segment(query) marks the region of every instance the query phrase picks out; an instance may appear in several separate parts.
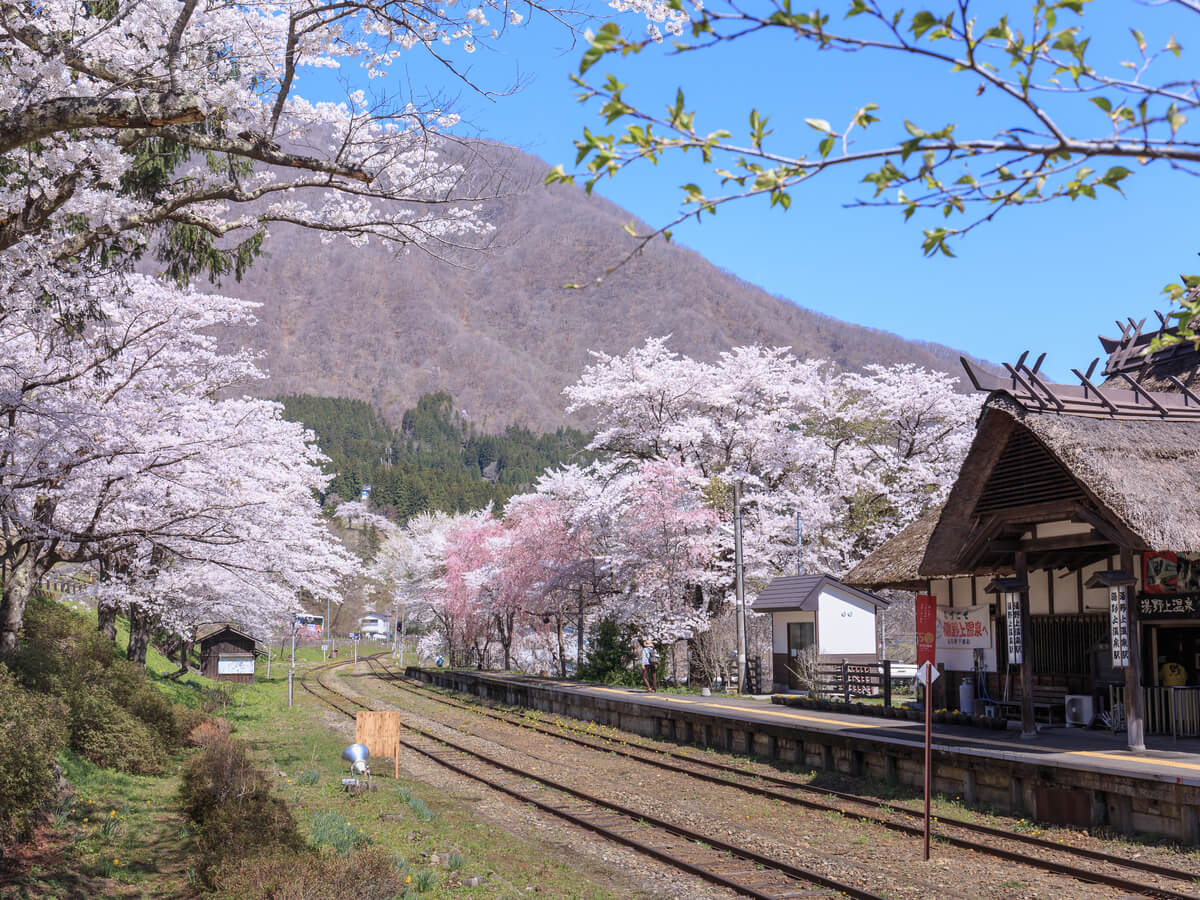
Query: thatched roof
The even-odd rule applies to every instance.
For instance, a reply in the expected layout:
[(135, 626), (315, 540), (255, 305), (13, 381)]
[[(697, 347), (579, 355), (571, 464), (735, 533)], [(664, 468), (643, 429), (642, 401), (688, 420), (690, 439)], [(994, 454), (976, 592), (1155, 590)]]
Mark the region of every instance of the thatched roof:
[(1029, 409), (1003, 392), (995, 392), (986, 401), (970, 451), (944, 508), (933, 509), (877, 549), (847, 574), (845, 581), (862, 587), (916, 589), (927, 579), (970, 574), (957, 561), (975, 527), (976, 507), (995, 465), (1014, 433), (1027, 432), (1058, 462), (1093, 507), (1124, 532), (1135, 549), (1200, 553), (1200, 421), (1067, 414), (1039, 409)]
[(986, 414), (1007, 414), (1031, 431), (1087, 490), (1141, 540), (1146, 550), (1196, 552), (1200, 549), (1200, 421), (1158, 421), (1149, 419), (1095, 418), (1029, 412), (1001, 394), (988, 399)]
[(928, 544), (943, 507), (939, 505), (931, 508), (909, 525), (884, 543), (849, 571), (842, 579), (848, 584), (872, 590), (885, 587), (910, 590), (922, 590), (927, 579), (918, 572)]

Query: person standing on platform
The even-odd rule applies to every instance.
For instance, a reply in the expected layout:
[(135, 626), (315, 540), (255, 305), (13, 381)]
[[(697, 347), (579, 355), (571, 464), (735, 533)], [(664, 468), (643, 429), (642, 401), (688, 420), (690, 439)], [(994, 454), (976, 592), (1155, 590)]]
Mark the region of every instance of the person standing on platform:
[(644, 640), (641, 654), (641, 661), (643, 680), (647, 692), (657, 692), (657, 655), (650, 641)]

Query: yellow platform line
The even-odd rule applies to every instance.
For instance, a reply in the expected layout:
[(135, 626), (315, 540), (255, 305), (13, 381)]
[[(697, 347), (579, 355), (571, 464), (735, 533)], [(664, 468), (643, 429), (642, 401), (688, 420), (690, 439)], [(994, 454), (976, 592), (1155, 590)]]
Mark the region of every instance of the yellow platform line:
[(1200, 771), (1200, 763), (1192, 763), (1175, 760), (1143, 757), (1098, 751), (1061, 751), (1065, 754), (1115, 760), (1126, 764), (1131, 763), (1142, 765), (1162, 766)]
[[(1143, 766), (1160, 766), (1200, 771), (1200, 764), (1168, 759), (1143, 757), (1102, 751), (1066, 750), (1048, 747), (1029, 746), (1018, 749), (1009, 744), (966, 737), (967, 747), (992, 746), (1030, 756), (1069, 756), (1105, 759)], [(658, 701), (732, 711), (745, 714), (756, 714), (798, 721), (811, 722), (851, 729), (879, 729), (904, 730), (897, 727), (898, 723), (852, 723), (841, 720), (801, 714), (771, 708), (753, 709), (747, 707), (665, 695), (652, 698)], [(594, 687), (589, 690), (618, 694), (629, 697), (633, 691), (601, 687)], [(963, 749), (954, 745), (940, 744), (935, 740), (935, 748), (951, 751)]]

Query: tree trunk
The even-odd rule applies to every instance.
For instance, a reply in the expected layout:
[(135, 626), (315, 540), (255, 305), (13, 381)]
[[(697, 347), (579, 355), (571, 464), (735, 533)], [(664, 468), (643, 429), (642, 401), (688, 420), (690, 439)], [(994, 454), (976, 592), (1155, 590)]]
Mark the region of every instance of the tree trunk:
[(117, 604), (110, 601), (100, 601), (97, 607), (98, 621), (97, 630), (115, 642), (116, 638), (116, 621), (118, 610)]
[(497, 629), (502, 646), (503, 656), (503, 667), (507, 672), (511, 667), (511, 646), (513, 638), (513, 624), (514, 614), (510, 613), (503, 614), (497, 613), (496, 617)]
[(147, 650), (154, 626), (153, 615), (137, 603), (131, 603), (129, 616), (130, 626), (130, 634), (127, 652), (127, 659), (145, 666)]
[(179, 669), (175, 672), (171, 674), (171, 678), (176, 679), (180, 678), (189, 673), (189, 658), (193, 642), (182, 635), (176, 635), (176, 648), (178, 656)]
[(577, 678), (579, 672), (583, 665), (584, 657), (584, 631), (585, 625), (584, 592), (580, 586), (578, 600), (578, 612), (576, 649), (577, 653), (576, 658), (576, 672)]
[(35, 590), (37, 578), (32, 559), (26, 556), (10, 567), (5, 574), (0, 595), (0, 656), (6, 656), (16, 649), (26, 607)]

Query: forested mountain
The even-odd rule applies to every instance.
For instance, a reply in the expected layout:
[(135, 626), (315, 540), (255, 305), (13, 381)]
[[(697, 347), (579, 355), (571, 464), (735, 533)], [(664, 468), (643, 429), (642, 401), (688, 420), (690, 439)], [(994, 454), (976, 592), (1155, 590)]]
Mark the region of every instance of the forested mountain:
[(415, 407), (404, 412), (398, 429), (389, 426), (365, 400), (300, 394), (281, 397), (287, 419), (301, 422), (314, 431), (323, 452), (331, 459), (325, 470), (334, 476), (327, 493), (346, 499), (359, 498), (364, 485), (371, 485), (371, 505), (399, 522), (428, 509), (461, 512), (482, 507), (491, 502), (499, 508), (515, 493), (529, 486), (545, 468), (572, 461), (583, 462), (589, 458), (583, 451), (590, 436), (574, 429), (561, 427), (553, 433), (537, 435), (523, 427), (510, 425), (500, 434), (484, 434), (457, 410), (449, 393), (442, 392), (421, 396)]
[[(621, 227), (633, 216), (609, 202), (572, 187), (542, 187), (547, 163), (511, 148), (487, 147), (487, 157), (505, 173), (505, 197), (485, 204), (482, 213), (496, 228), (491, 249), (446, 262), (420, 250), (398, 255), (375, 242), (359, 249), (337, 240), (323, 244), (320, 233), (274, 226), (263, 258), (251, 267), (242, 283), (226, 282), (220, 290), (262, 303), (254, 333), (232, 336), (265, 351), (271, 379), (256, 390), (267, 396), (295, 393), (351, 397), (368, 402), (393, 424), (425, 394), (447, 391), (481, 431), (498, 431), (513, 423), (548, 432), (567, 422), (561, 393), (590, 361), (589, 349), (622, 354), (648, 338), (672, 334), (672, 348), (695, 359), (711, 360), (728, 348), (753, 343), (791, 346), (799, 356), (827, 358), (854, 369), (868, 363), (912, 362), (960, 375), (956, 351), (820, 315), (773, 296), (717, 268), (686, 248), (656, 242), (598, 286), (565, 291), (564, 283), (590, 281), (629, 252), (630, 240)], [(846, 309), (853, 309), (854, 279), (847, 278)]]

